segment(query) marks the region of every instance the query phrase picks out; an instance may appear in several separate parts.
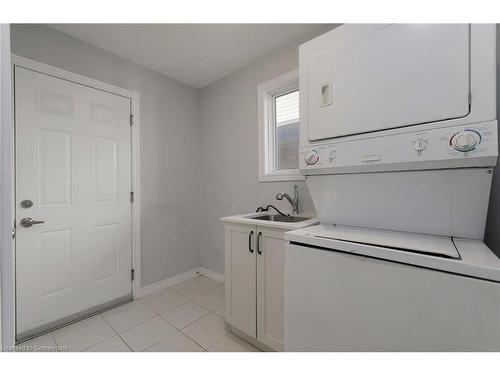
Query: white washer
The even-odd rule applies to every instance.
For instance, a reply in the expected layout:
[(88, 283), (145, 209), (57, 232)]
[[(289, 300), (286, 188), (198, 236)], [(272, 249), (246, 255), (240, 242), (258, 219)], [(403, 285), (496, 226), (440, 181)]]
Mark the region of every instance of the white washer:
[(286, 233), (289, 242), (286, 252), (285, 323), (285, 351), (498, 351), (500, 347), (500, 261), (481, 241), (349, 227), (319, 225)]
[(287, 233), (285, 293), (285, 350), (299, 351), (358, 350), (500, 350), (500, 261), (483, 243), (492, 173), (498, 154), (496, 110), (496, 25), (460, 25), (420, 24), (372, 25), (344, 25), (300, 46), (300, 168), (306, 179), (321, 225)]

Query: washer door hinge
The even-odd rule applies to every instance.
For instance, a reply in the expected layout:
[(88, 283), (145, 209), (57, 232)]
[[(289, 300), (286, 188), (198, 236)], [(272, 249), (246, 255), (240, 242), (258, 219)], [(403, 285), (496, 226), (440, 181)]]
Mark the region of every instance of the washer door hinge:
[(134, 120), (134, 115), (132, 114), (130, 114), (130, 126), (133, 126), (133, 121), (134, 123), (133, 118)]
[(131, 269), (131, 280), (134, 281), (135, 277), (135, 270), (133, 269)]
[(134, 199), (135, 199), (133, 190), (131, 193), (130, 191), (130, 203), (134, 203)]

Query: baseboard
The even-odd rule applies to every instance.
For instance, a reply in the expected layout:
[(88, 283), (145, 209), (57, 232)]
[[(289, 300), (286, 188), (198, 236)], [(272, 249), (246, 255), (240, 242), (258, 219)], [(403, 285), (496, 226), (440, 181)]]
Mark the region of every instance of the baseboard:
[(143, 297), (163, 289), (171, 286), (178, 283), (192, 278), (196, 276), (198, 269), (194, 269), (171, 277), (148, 285), (141, 288), (141, 297)]
[(176, 284), (181, 282), (195, 277), (198, 275), (203, 275), (207, 277), (211, 278), (217, 281), (224, 282), (224, 275), (203, 267), (197, 268), (171, 277), (148, 285), (141, 288), (141, 295), (134, 298), (140, 298)]
[(209, 269), (202, 267), (201, 267), (196, 270), (199, 274), (200, 274), (208, 277), (220, 282), (224, 282), (225, 280), (224, 274), (219, 273)]

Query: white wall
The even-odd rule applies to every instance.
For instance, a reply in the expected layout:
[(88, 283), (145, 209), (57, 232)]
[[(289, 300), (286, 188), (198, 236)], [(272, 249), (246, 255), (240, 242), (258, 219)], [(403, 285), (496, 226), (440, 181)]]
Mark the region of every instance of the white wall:
[[(224, 273), (224, 244), (223, 225), (218, 218), (225, 216), (255, 211), (258, 206), (271, 203), (282, 209), (292, 211), (288, 201), (278, 201), (274, 198), (277, 192), (292, 192), (294, 182), (258, 182), (258, 115), (257, 84), (298, 68), (298, 46), (302, 43), (297, 43), (274, 53), (212, 84), (201, 89), (201, 117), (202, 125), (201, 158), (202, 188), (201, 192), (202, 202), (201, 206), (200, 249), (201, 265), (217, 272)], [(314, 213), (314, 207), (305, 182), (299, 182), (300, 211)], [(302, 41), (306, 41), (328, 30), (307, 37)]]
[[(276, 192), (292, 191), (293, 182), (258, 182), (257, 125), (257, 84), (298, 68), (298, 45), (328, 30), (305, 37), (300, 42), (276, 52), (200, 90), (195, 89), (86, 43), (41, 25), (11, 25), (13, 53), (33, 59), (141, 93), (141, 98), (142, 280), (142, 285), (147, 285), (201, 265), (220, 273), (224, 273), (223, 225), (218, 219), (223, 216), (254, 211), (259, 205), (272, 203), (284, 210), (290, 211), (288, 201), (275, 201)], [(299, 182), (300, 210), (314, 214), (314, 207), (304, 182)]]
[(200, 141), (199, 120), (199, 94), (197, 90), (105, 51), (42, 25), (11, 25), (12, 52), (19, 55), (96, 79), (127, 89), (141, 93), (141, 201), (142, 215), (141, 219), (142, 233), (142, 285), (147, 285), (199, 266), (199, 249), (198, 236), (192, 234), (198, 231), (197, 213), (199, 209), (200, 201), (198, 184), (199, 180)]

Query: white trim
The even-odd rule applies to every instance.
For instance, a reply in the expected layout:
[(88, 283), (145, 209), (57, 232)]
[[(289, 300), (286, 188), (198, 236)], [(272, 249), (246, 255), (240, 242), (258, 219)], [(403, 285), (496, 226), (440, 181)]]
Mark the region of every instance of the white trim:
[(305, 178), (302, 174), (298, 175), (294, 170), (287, 170), (285, 171), (276, 171), (275, 174), (269, 174), (259, 175), (259, 182), (285, 181), (303, 181), (306, 179)]
[(133, 116), (133, 125), (131, 129), (132, 145), (131, 143), (132, 171), (132, 190), (134, 193), (134, 202), (132, 205), (132, 267), (134, 270), (134, 279), (132, 283), (132, 291), (134, 299), (140, 298), (142, 285), (141, 278), (141, 210), (140, 157), (140, 94), (136, 92), (132, 92), (131, 103), (131, 113)]
[(224, 274), (218, 273), (209, 269), (202, 267), (201, 267), (188, 271), (148, 285), (141, 288), (141, 298), (151, 294), (174, 285), (187, 280), (197, 277), (198, 275), (202, 275), (210, 278), (216, 281), (224, 283), (225, 279)]
[(111, 93), (133, 99), (135, 92), (112, 85), (86, 76), (75, 73), (30, 59), (17, 55), (11, 54), (12, 65), (21, 67), (63, 79)]
[(15, 316), (14, 279), (14, 259), (12, 235), (12, 210), (13, 204), (12, 199), (13, 185), (13, 127), (12, 72), (10, 58), (10, 24), (1, 24), (0, 29), (0, 153), (1, 192), (0, 203), (0, 293), (0, 352), (2, 347), (6, 348), (13, 347), (15, 343)]
[(269, 131), (270, 121), (273, 121), (272, 99), (276, 94), (290, 89), (291, 86), (298, 88), (298, 83), (299, 75), (298, 70), (294, 70), (268, 81), (262, 83), (258, 85), (258, 151), (259, 173), (259, 182), (278, 181), (294, 181), (305, 180), (304, 176), (300, 173), (299, 169), (285, 170), (276, 170), (270, 165), (274, 165), (274, 155), (269, 155), (269, 149), (273, 148), (274, 140)]
[(168, 278), (148, 285), (141, 288), (141, 297), (144, 297), (153, 293), (181, 282), (196, 277), (198, 268), (188, 271)]
[(201, 267), (197, 269), (197, 272), (216, 281), (222, 282), (224, 283), (225, 282), (225, 278), (224, 274), (219, 273), (209, 269), (202, 267)]
[[(132, 205), (132, 228), (131, 232), (132, 238), (132, 265), (135, 277), (132, 283), (132, 291), (134, 299), (141, 297), (141, 239), (140, 212), (141, 208), (140, 203), (140, 131), (140, 93), (125, 89), (103, 82), (78, 74), (68, 71), (17, 55), (11, 54), (11, 62), (13, 67), (17, 66), (83, 85), (100, 90), (131, 99), (131, 113), (134, 119), (134, 123), (131, 129), (131, 170), (132, 188), (134, 192), (134, 202)], [(15, 283), (8, 287), (15, 289)], [(14, 220), (15, 213), (12, 211), (12, 220)], [(14, 251), (15, 242), (13, 244), (12, 251)], [(13, 193), (12, 200), (15, 198)]]

